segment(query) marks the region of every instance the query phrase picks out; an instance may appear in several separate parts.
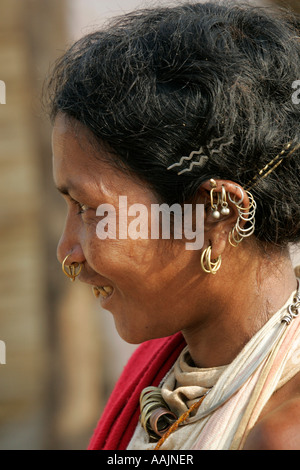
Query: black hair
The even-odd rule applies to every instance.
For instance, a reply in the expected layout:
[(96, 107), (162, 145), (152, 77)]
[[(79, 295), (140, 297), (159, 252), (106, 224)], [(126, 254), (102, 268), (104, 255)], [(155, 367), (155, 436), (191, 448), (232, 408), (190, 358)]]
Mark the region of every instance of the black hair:
[[(92, 32), (75, 43), (55, 65), (49, 81), (50, 113), (53, 119), (61, 111), (89, 128), (98, 141), (107, 144), (118, 160), (152, 188), (163, 202), (170, 204), (177, 202), (182, 203), (194, 197), (201, 183), (212, 177), (232, 180), (244, 186), (290, 142), (299, 143), (300, 105), (291, 98), (295, 92), (292, 86), (300, 77), (300, 18), (284, 10), (276, 10), (232, 2), (208, 2), (139, 10), (118, 18), (102, 30)], [(283, 247), (300, 239), (300, 150), (297, 150), (265, 178), (258, 181), (253, 191), (257, 206), (255, 235), (259, 240)], [(180, 168), (166, 169), (200, 147), (208, 158), (204, 166), (194, 166), (192, 170), (178, 175)], [(190, 162), (184, 161), (182, 168), (188, 168)]]

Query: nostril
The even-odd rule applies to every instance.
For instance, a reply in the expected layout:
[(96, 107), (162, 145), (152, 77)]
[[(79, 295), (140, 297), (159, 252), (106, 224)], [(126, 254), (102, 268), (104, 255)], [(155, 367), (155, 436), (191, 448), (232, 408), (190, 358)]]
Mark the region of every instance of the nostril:
[[(62, 264), (64, 261), (66, 265), (70, 265), (73, 263), (77, 263), (79, 264), (84, 262), (85, 261), (85, 257), (82, 250), (81, 246), (78, 244), (72, 246), (64, 244), (60, 241), (58, 244), (56, 254), (59, 263)], [(67, 261), (64, 260), (68, 257)]]

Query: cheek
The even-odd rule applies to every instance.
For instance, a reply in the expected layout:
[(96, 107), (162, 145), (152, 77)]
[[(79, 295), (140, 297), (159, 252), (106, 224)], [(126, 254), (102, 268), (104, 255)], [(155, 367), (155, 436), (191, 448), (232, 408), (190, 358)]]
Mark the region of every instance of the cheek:
[(88, 265), (97, 273), (107, 278), (116, 283), (119, 282), (124, 278), (130, 274), (131, 278), (134, 272), (138, 273), (142, 260), (142, 256), (139, 256), (139, 249), (136, 248), (136, 242), (129, 240), (119, 240), (110, 238), (104, 239), (99, 239), (96, 233), (96, 226), (87, 228), (85, 231), (82, 238), (82, 246)]
[(179, 278), (188, 261), (184, 255), (183, 243), (163, 240), (139, 239), (135, 240), (129, 239), (100, 239), (96, 234), (97, 222), (89, 225), (85, 224), (81, 233), (81, 241), (84, 254), (90, 268), (95, 272), (111, 281), (127, 298), (138, 298), (143, 301), (143, 295), (153, 303), (155, 297), (156, 304), (159, 296), (162, 304), (167, 292), (176, 295), (182, 287), (182, 282)]

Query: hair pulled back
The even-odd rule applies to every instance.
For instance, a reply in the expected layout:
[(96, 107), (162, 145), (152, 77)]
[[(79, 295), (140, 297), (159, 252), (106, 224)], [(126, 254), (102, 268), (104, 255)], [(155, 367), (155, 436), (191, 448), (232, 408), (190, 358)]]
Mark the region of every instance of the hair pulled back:
[[(163, 201), (169, 204), (176, 202), (182, 203), (194, 197), (201, 183), (212, 177), (232, 180), (244, 186), (291, 141), (299, 142), (300, 106), (292, 100), (294, 82), (300, 79), (300, 19), (285, 11), (277, 11), (231, 2), (209, 2), (141, 10), (119, 17), (103, 30), (90, 33), (75, 43), (56, 64), (49, 81), (50, 113), (53, 119), (60, 111), (74, 118), (91, 130), (96, 139), (107, 144), (121, 163), (149, 185)], [(253, 194), (257, 203), (256, 228), (255, 235), (259, 240), (282, 246), (300, 240), (300, 151), (298, 150), (255, 186)], [(192, 171), (179, 175), (168, 167), (202, 146), (208, 158), (205, 167), (194, 167)], [(213, 144), (219, 138), (225, 145)]]

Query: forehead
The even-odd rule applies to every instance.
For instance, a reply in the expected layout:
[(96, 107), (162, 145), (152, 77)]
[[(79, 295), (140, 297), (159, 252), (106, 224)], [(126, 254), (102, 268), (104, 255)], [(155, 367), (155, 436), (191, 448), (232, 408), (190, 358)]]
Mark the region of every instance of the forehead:
[(72, 188), (90, 193), (92, 191), (103, 194), (114, 196), (117, 194), (136, 194), (141, 192), (153, 196), (151, 191), (136, 177), (123, 172), (114, 165), (109, 163), (109, 153), (97, 145), (90, 131), (80, 123), (60, 114), (55, 121), (52, 134), (53, 164), (53, 173), (54, 181), (57, 187), (67, 189)]
[(92, 141), (91, 135), (87, 129), (81, 123), (62, 114), (58, 114), (55, 120), (52, 133), (52, 139), (53, 161), (55, 165), (66, 164), (72, 162), (73, 166), (75, 163), (85, 167), (96, 165), (99, 158), (99, 155), (97, 159), (95, 146)]
[(52, 133), (53, 169), (54, 182), (58, 188), (66, 188), (75, 187), (79, 188), (90, 183), (95, 179), (95, 175), (100, 175), (99, 160), (96, 159), (94, 150), (86, 130), (80, 123), (75, 123), (60, 113), (55, 120)]

